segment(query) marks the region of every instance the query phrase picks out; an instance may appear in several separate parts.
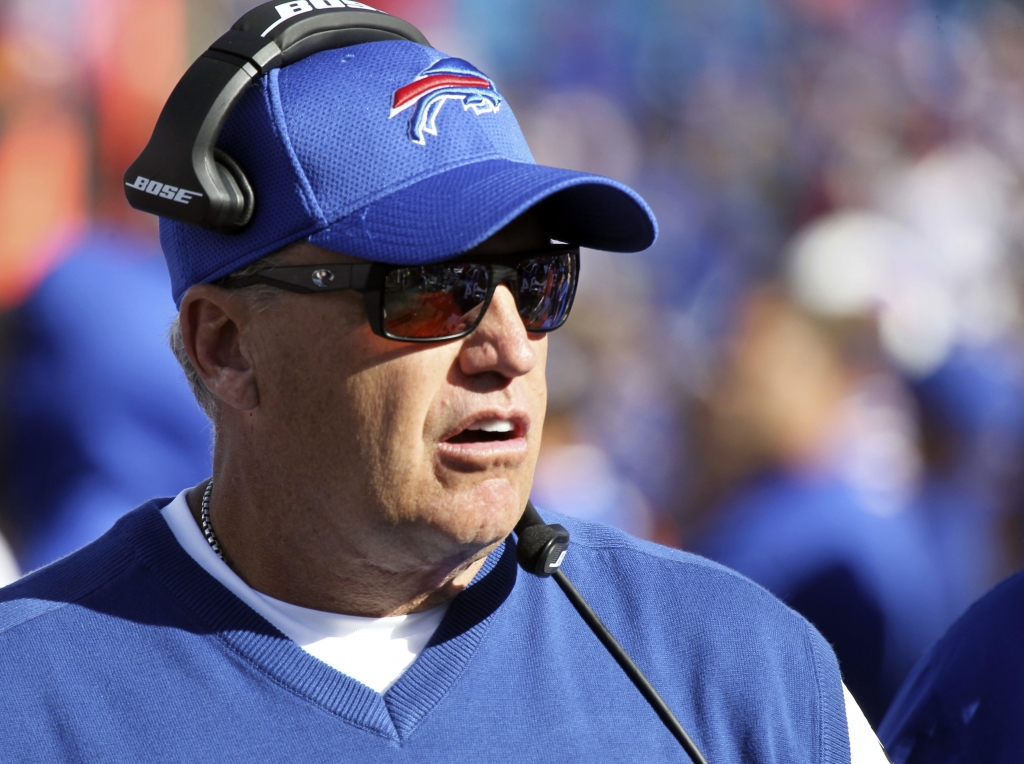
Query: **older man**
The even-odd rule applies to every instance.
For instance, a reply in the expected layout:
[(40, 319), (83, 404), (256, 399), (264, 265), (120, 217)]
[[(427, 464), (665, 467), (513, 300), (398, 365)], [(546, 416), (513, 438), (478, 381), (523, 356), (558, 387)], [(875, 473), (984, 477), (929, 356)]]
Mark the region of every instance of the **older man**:
[[(218, 143), (255, 190), (252, 220), (228, 234), (163, 219), (160, 232), (180, 313), (171, 342), (216, 430), (213, 480), (131, 512), (102, 539), (0, 592), (0, 750), (5, 761), (147, 760), (152, 761), (686, 761), (676, 740), (552, 582), (517, 570), (512, 532), (528, 500), (545, 412), (545, 334), (566, 320), (575, 288), (580, 244), (628, 252), (649, 246), (656, 232), (653, 217), (638, 195), (612, 180), (535, 165), (508, 106), (485, 75), (422, 44), (389, 39), (320, 52), (261, 76), (232, 111)], [(697, 557), (637, 541), (610, 529), (563, 520), (573, 536), (564, 569), (631, 654), (710, 762), (850, 762), (850, 738), (841, 677), (831, 649), (804, 620), (742, 577)], [(309, 2), (274, 5), (282, 17), (312, 11)], [(169, 184), (139, 178), (132, 187), (157, 195)], [(854, 703), (850, 725), (864, 725)]]

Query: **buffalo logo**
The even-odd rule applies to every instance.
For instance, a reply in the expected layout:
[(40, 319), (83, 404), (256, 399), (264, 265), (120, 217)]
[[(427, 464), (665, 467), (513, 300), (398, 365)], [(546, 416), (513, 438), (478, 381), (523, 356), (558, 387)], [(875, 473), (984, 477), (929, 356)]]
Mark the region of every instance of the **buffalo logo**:
[(390, 114), (391, 118), (409, 109), (413, 109), (409, 125), (409, 137), (415, 143), (425, 146), (427, 134), (437, 136), (437, 117), (446, 102), (450, 100), (462, 101), (464, 111), (472, 111), (477, 116), (498, 112), (502, 101), (492, 80), (463, 59), (447, 58), (437, 62), (420, 73), (415, 80), (394, 92), (392, 108)]

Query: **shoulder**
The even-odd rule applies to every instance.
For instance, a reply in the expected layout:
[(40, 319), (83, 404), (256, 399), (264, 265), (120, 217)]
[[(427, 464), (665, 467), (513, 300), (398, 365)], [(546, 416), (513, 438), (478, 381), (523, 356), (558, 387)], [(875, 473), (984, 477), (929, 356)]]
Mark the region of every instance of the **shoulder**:
[(698, 555), (637, 539), (607, 526), (552, 516), (571, 532), (570, 551), (564, 566), (567, 574), (593, 605), (614, 619), (616, 612), (625, 614), (624, 630), (635, 630), (641, 623), (646, 640), (659, 633), (722, 661), (713, 671), (727, 671), (743, 662), (745, 656), (756, 660), (763, 667), (787, 673), (798, 663), (841, 694), (841, 683), (832, 650), (816, 630), (802, 617), (761, 586), (733, 570)]
[(124, 516), (106, 534), (72, 554), (30, 573), (7, 587), (0, 589), (0, 640), (11, 639), (16, 633), (29, 632), (45, 627), (46, 622), (68, 607), (76, 605), (130, 573), (139, 563), (133, 549), (132, 538), (155, 522), (163, 522), (158, 510), (165, 501), (156, 500), (143, 505)]
[[(754, 719), (775, 731), (801, 729), (808, 732), (801, 755), (817, 761), (847, 761), (850, 753), (840, 669), (831, 648), (812, 625), (769, 592), (738, 573), (700, 556), (637, 539), (606, 526), (550, 515), (549, 521), (562, 523), (572, 536), (564, 570), (636, 661), (668, 687), (683, 676), (695, 694), (709, 693), (703, 702), (713, 705), (725, 697), (731, 698), (728, 713), (738, 725)], [(793, 741), (777, 742), (784, 748)]]
[(705, 606), (711, 601), (725, 599), (733, 606), (741, 602), (746, 606), (770, 611), (777, 617), (801, 629), (806, 622), (768, 591), (734, 570), (699, 555), (635, 538), (608, 526), (545, 513), (552, 521), (562, 524), (569, 530), (571, 539), (568, 559), (574, 571), (586, 578), (599, 578), (631, 591), (672, 592), (678, 595), (662, 601), (666, 607), (683, 606), (684, 594), (691, 605), (698, 601)]
[(1020, 646), (1024, 638), (1024, 573), (1018, 573), (997, 586), (969, 609), (930, 650), (908, 678), (879, 729), (879, 735), (897, 762), (918, 761), (950, 762), (963, 760), (1000, 761), (1024, 748), (1024, 732), (1015, 722), (1024, 712), (1024, 665), (1019, 659)]

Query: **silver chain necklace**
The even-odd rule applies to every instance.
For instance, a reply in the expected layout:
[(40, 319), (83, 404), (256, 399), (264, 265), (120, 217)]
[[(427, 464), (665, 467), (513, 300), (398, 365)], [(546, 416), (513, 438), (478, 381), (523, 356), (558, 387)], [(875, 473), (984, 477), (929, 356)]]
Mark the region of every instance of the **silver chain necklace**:
[(212, 549), (222, 561), (226, 561), (220, 547), (219, 542), (213, 530), (209, 509), (209, 503), (212, 492), (213, 484), (212, 479), (203, 493), (201, 507), (201, 528), (204, 536)]

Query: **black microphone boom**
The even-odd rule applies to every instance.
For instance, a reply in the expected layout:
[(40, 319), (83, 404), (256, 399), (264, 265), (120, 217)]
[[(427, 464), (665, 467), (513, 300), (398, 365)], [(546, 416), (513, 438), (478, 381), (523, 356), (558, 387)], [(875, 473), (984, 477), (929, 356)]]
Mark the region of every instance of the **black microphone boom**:
[(664, 700), (561, 569), (569, 544), (569, 532), (561, 525), (546, 525), (531, 502), (527, 502), (525, 511), (515, 529), (518, 538), (517, 549), (517, 560), (526, 571), (542, 577), (552, 576), (582, 618), (638, 689), (685, 751), (694, 764), (707, 764), (707, 761)]

